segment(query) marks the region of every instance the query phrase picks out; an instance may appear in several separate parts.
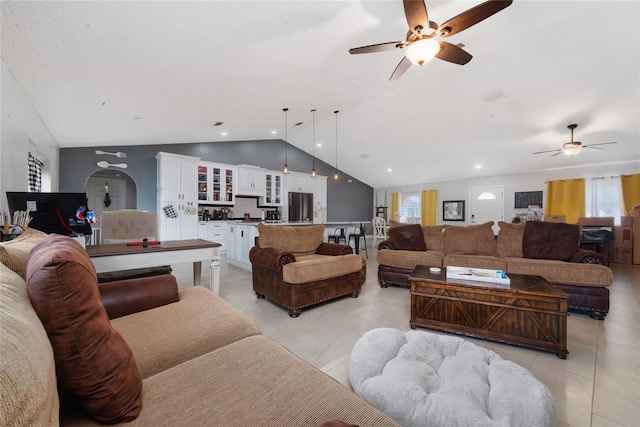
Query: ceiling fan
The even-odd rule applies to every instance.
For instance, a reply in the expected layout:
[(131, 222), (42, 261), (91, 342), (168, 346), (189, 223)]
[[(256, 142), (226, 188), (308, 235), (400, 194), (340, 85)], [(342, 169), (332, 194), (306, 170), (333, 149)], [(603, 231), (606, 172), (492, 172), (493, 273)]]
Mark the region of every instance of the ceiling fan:
[(578, 124), (571, 124), (566, 127), (571, 130), (571, 141), (563, 144), (562, 148), (558, 149), (535, 152), (532, 154), (539, 154), (544, 153), (555, 152), (552, 157), (563, 153), (570, 156), (577, 155), (584, 148), (590, 148), (599, 150), (603, 149), (595, 146), (612, 144), (616, 144), (616, 142), (610, 142), (600, 143), (596, 144), (584, 145), (579, 141), (573, 141), (573, 131), (577, 128)]
[(512, 4), (512, 0), (489, 0), (466, 11), (439, 25), (429, 19), (424, 0), (403, 0), (405, 14), (409, 28), (405, 41), (395, 41), (353, 48), (349, 50), (349, 54), (359, 54), (385, 51), (389, 50), (407, 48), (405, 55), (392, 74), (389, 80), (397, 80), (405, 73), (412, 64), (422, 65), (435, 57), (439, 59), (461, 65), (468, 63), (473, 57), (459, 46), (437, 39), (448, 37), (458, 33), (476, 24), (507, 7)]

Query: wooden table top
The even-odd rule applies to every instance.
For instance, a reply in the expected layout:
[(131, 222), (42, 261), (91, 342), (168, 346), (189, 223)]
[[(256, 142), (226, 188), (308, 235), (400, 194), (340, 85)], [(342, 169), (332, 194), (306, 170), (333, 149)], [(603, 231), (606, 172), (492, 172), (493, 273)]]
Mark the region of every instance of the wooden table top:
[(489, 290), (498, 291), (538, 294), (550, 295), (567, 298), (567, 294), (560, 289), (554, 286), (541, 276), (525, 275), (511, 273), (507, 275), (510, 279), (510, 284), (503, 284), (477, 281), (447, 278), (446, 275), (446, 268), (442, 268), (440, 272), (434, 273), (430, 271), (430, 267), (422, 265), (418, 265), (411, 274), (409, 278), (411, 282), (417, 281), (434, 283), (439, 284), (446, 284), (467, 286), (476, 288), (485, 288)]
[(90, 257), (96, 257), (122, 255), (135, 254), (163, 251), (171, 251), (197, 249), (215, 248), (221, 246), (221, 244), (201, 239), (193, 239), (189, 240), (178, 240), (164, 241), (157, 245), (149, 245), (146, 249), (142, 246), (130, 246), (125, 243), (114, 244), (92, 245), (87, 246), (86, 250)]

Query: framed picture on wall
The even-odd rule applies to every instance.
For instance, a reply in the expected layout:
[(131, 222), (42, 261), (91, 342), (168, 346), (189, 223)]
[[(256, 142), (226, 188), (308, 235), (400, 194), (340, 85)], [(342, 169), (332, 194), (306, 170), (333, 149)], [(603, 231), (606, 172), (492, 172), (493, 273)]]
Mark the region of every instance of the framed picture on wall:
[(443, 201), (443, 221), (465, 221), (465, 200), (460, 200), (458, 201)]

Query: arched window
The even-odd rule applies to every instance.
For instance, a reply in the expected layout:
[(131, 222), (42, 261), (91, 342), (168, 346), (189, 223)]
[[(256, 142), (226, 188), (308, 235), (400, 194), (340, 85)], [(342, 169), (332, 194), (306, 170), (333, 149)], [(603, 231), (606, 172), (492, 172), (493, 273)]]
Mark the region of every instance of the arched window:
[(482, 192), (477, 198), (477, 200), (495, 200), (496, 198), (495, 194), (494, 194), (490, 192)]
[(419, 193), (402, 193), (401, 196), (401, 222), (419, 223), (421, 216), (421, 199)]

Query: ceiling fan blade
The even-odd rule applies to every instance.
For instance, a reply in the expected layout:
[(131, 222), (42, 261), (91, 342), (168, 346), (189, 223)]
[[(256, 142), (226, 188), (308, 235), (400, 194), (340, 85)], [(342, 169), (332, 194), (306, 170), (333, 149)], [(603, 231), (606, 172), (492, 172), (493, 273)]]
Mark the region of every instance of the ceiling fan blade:
[(356, 54), (371, 53), (392, 50), (396, 49), (397, 45), (401, 45), (404, 43), (401, 41), (396, 41), (390, 42), (364, 46), (355, 48), (348, 49), (350, 54)]
[[(595, 148), (594, 146), (604, 145), (615, 144), (618, 142), (606, 142), (604, 143), (598, 143), (594, 144), (584, 145), (583, 148)], [(600, 147), (599, 149), (601, 149)]]
[(558, 152), (550, 156), (551, 157), (553, 157), (561, 154), (563, 152), (560, 150), (558, 150)]
[(591, 146), (584, 146), (581, 148), (587, 148), (599, 150), (603, 150), (603, 148)]
[(389, 79), (390, 81), (397, 80), (409, 69), (412, 64), (410, 60), (405, 56), (399, 63)]
[(438, 44), (440, 44), (440, 51), (434, 56), (442, 60), (461, 65), (465, 65), (467, 63), (472, 59), (472, 55), (467, 52), (461, 48), (448, 42), (442, 41)]
[(533, 154), (539, 154), (552, 152), (556, 152), (560, 153), (563, 151), (560, 149), (552, 149), (554, 150), (550, 150), (540, 151), (532, 153)]
[(403, 0), (405, 14), (410, 31), (416, 30), (416, 27), (420, 26), (424, 29), (429, 28), (429, 20), (427, 10), (425, 4), (423, 0)]
[(439, 35), (443, 37), (447, 37), (460, 32), (476, 24), (498, 12), (511, 5), (513, 0), (503, 1), (505, 0), (489, 0), (466, 11), (443, 23), (438, 30)]

